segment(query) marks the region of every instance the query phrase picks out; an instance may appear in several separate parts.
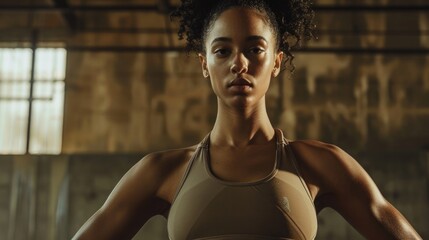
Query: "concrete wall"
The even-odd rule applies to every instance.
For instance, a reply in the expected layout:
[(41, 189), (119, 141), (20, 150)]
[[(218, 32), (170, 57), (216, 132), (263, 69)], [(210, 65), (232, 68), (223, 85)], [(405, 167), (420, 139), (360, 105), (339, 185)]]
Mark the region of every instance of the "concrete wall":
[[(413, 52), (359, 52), (359, 49), (416, 49), (429, 47), (429, 38), (427, 34), (429, 15), (424, 12), (333, 12), (326, 11), (318, 13), (316, 21), (319, 28), (319, 40), (310, 41), (307, 45), (314, 48), (353, 49), (358, 51), (323, 53), (296, 53), (296, 70), (292, 77), (287, 69), (272, 83), (267, 99), (268, 108), (273, 124), (284, 129), (288, 138), (313, 138), (337, 144), (349, 150), (372, 150), (404, 148), (417, 149), (428, 144), (429, 132), (427, 125), (429, 121), (429, 56)], [(183, 53), (113, 52), (99, 52), (69, 51), (68, 56), (63, 146), (64, 153), (147, 152), (196, 144), (210, 130), (216, 113), (215, 98), (208, 81), (203, 78), (197, 58), (192, 54), (188, 57)], [(158, 34), (129, 36), (115, 35), (83, 35), (72, 39), (72, 44), (98, 45), (127, 44), (143, 46), (168, 45), (167, 37)], [(110, 21), (113, 25), (130, 21), (125, 15), (113, 15)], [(400, 4), (399, 0), (368, 1), (364, 4)], [(335, 1), (322, 0), (318, 4), (351, 4), (347, 0)], [(163, 19), (154, 14), (154, 26), (158, 26)], [(407, 1), (407, 4), (422, 4), (419, 0)], [(136, 20), (136, 24), (149, 23)]]
[[(199, 141), (210, 130), (216, 111), (215, 99), (208, 82), (201, 77), (197, 60), (193, 57), (186, 57), (182, 54), (79, 53), (70, 52), (69, 57), (69, 73), (67, 78), (63, 149), (65, 153), (150, 151), (191, 145)], [(288, 138), (312, 138), (334, 143), (348, 149), (367, 150), (371, 148), (398, 148), (417, 149), (428, 144), (429, 132), (426, 126), (429, 121), (429, 88), (427, 82), (429, 78), (425, 72), (429, 67), (429, 60), (419, 55), (402, 55), (398, 56), (369, 54), (298, 54), (295, 63), (297, 68), (292, 80), (286, 69), (278, 79), (273, 80), (267, 99), (268, 109), (274, 124), (284, 129)]]
[[(0, 156), (0, 239), (29, 240), (63, 240), (70, 239), (89, 217), (103, 204), (107, 197), (121, 177), (142, 156), (129, 154), (131, 155), (90, 155), (60, 156)], [(166, 239), (165, 219), (161, 217), (155, 217), (145, 225), (135, 239)]]

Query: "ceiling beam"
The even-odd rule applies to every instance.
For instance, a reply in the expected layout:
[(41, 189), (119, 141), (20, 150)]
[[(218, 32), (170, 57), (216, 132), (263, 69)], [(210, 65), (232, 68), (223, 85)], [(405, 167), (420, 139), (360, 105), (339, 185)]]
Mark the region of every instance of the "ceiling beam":
[(60, 10), (62, 15), (70, 30), (73, 32), (77, 29), (77, 17), (73, 11), (68, 9), (70, 8), (70, 6), (67, 0), (54, 0), (54, 4), (55, 8)]
[[(358, 37), (363, 35), (384, 36), (429, 36), (429, 28), (420, 30), (418, 29), (404, 29), (398, 30), (394, 29), (378, 30), (372, 30), (361, 28), (355, 29), (316, 29), (316, 35), (327, 35), (350, 36), (354, 36)], [(163, 28), (122, 28), (102, 27), (79, 28), (79, 33), (86, 33), (109, 34), (113, 33), (122, 34), (130, 34), (134, 35), (145, 34), (177, 34), (178, 29), (174, 28), (169, 29)], [(34, 29), (27, 27), (9, 27), (5, 28), (0, 28), (0, 36), (4, 36), (16, 34), (20, 34), (23, 35), (28, 34)], [(46, 33), (50, 35), (54, 35), (56, 33), (64, 33), (65, 29), (63, 28), (42, 28), (38, 30), (42, 33)]]
[(158, 0), (158, 11), (164, 13), (164, 14), (168, 14), (171, 10), (172, 9), (173, 9), (170, 4), (170, 1), (168, 0)]
[[(160, 9), (160, 5), (79, 5), (61, 5), (57, 6), (41, 5), (3, 4), (2, 4), (0, 6), (0, 11), (68, 11), (75, 12), (79, 11), (92, 12), (106, 11), (115, 12), (121, 12), (125, 11), (130, 12), (140, 12), (155, 11), (159, 12)], [(362, 5), (354, 4), (352, 5), (314, 5), (313, 8), (316, 11), (333, 11), (364, 12), (401, 12), (408, 11), (415, 12), (413, 11), (425, 12), (429, 10), (429, 5), (369, 5)], [(170, 6), (170, 11), (178, 7), (176, 6)], [(57, 2), (62, 2), (65, 0), (54, 0)]]
[[(343, 47), (339, 48), (333, 47), (325, 47), (321, 48), (317, 47), (306, 47), (304, 48), (292, 50), (292, 52), (297, 53), (314, 53), (321, 54), (325, 53), (334, 54), (367, 54), (371, 55), (378, 54), (411, 55), (429, 55), (429, 48), (373, 48)], [(157, 47), (149, 46), (151, 47), (141, 46), (68, 46), (64, 47), (69, 51), (99, 52), (151, 52), (155, 53), (162, 52), (184, 52), (187, 50), (183, 47)]]
[(121, 12), (125, 11), (130, 12), (140, 12), (155, 11), (159, 11), (159, 7), (156, 5), (83, 5), (79, 6), (75, 5), (73, 6), (69, 6), (55, 7), (47, 5), (15, 5), (10, 4), (6, 5), (0, 5), (0, 11), (36, 11), (40, 12), (49, 11), (47, 12), (54, 11), (62, 11), (85, 12)]

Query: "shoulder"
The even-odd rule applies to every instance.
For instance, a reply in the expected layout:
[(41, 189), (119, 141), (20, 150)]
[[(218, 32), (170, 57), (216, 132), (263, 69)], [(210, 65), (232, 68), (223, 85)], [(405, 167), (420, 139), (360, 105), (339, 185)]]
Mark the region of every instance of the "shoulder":
[(175, 190), (172, 188), (167, 188), (164, 186), (174, 186), (169, 184), (174, 176), (179, 174), (178, 170), (187, 163), (190, 155), (194, 151), (195, 147), (190, 147), (186, 148), (149, 153), (128, 170), (115, 187), (106, 201), (105, 206), (110, 206), (114, 205), (123, 206), (137, 206), (151, 199), (158, 199), (168, 203), (168, 196)]
[(143, 158), (133, 167), (139, 176), (143, 178), (150, 177), (150, 182), (152, 182), (156, 196), (166, 201), (171, 203), (179, 183), (185, 172), (187, 166), (197, 148), (197, 144), (189, 147), (156, 152), (148, 154)]
[(321, 175), (331, 174), (335, 174), (336, 170), (331, 167), (346, 167), (351, 164), (354, 165), (356, 161), (352, 157), (339, 147), (335, 145), (319, 141), (313, 140), (297, 140), (289, 143), (300, 165), (307, 166), (308, 170), (312, 170), (314, 174)]
[(174, 169), (175, 166), (180, 165), (188, 161), (198, 146), (194, 145), (189, 147), (177, 149), (173, 149), (155, 152), (149, 153), (139, 161), (136, 165), (137, 168), (151, 168), (152, 170), (161, 171), (160, 173), (164, 172), (168, 172), (170, 170)]
[(314, 140), (297, 140), (290, 143), (292, 149), (300, 165), (306, 167), (306, 170), (311, 172), (312, 176), (318, 178), (322, 178), (318, 181), (326, 185), (330, 180), (335, 181), (340, 177), (344, 178), (353, 177), (353, 175), (366, 173), (357, 161), (345, 151), (336, 145)]
[(308, 156), (317, 155), (322, 155), (322, 157), (331, 157), (344, 152), (341, 148), (333, 144), (331, 144), (315, 140), (296, 140), (292, 141), (289, 142), (291, 146), (294, 151), (295, 152), (299, 154)]
[(187, 164), (190, 159), (192, 155), (195, 152), (197, 145), (178, 149), (173, 149), (155, 152), (150, 153), (145, 156), (132, 167), (129, 172), (134, 171), (142, 177), (150, 175), (153, 182), (162, 185), (165, 179), (168, 179), (170, 175), (174, 173), (177, 169)]
[(335, 145), (313, 140), (301, 140), (291, 142), (291, 146), (299, 164), (309, 182), (317, 187), (316, 200), (324, 202), (322, 205), (332, 206), (338, 204), (338, 201), (346, 201), (350, 198), (358, 194), (368, 202), (374, 202), (385, 201), (378, 189), (369, 175), (361, 165), (355, 159), (342, 149)]
[(303, 163), (316, 167), (322, 167), (333, 164), (335, 165), (339, 164), (344, 167), (349, 164), (355, 164), (356, 160), (355, 160), (347, 153), (342, 149), (336, 145), (314, 140), (298, 140), (290, 142), (290, 145), (294, 153)]
[(179, 167), (187, 162), (192, 154), (195, 150), (197, 146), (190, 146), (192, 147), (155, 152), (150, 153), (146, 155), (130, 168), (117, 185), (119, 186), (123, 183), (131, 184), (140, 189), (145, 188), (145, 192), (156, 192), (166, 179), (170, 175)]

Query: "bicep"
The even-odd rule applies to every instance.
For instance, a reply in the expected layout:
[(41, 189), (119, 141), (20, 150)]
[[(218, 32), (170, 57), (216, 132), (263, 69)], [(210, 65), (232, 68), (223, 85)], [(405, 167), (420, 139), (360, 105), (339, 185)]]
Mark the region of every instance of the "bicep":
[(76, 239), (105, 239), (131, 239), (132, 237), (150, 217), (160, 213), (168, 207), (167, 203), (156, 196), (156, 192), (161, 180), (155, 161), (149, 157), (141, 160), (128, 171), (117, 184), (102, 207), (85, 223), (76, 235)]

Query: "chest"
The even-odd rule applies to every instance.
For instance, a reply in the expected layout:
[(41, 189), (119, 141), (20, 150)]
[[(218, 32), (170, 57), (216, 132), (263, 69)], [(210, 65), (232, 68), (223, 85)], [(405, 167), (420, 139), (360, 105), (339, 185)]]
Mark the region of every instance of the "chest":
[(208, 153), (207, 162), (212, 173), (218, 178), (226, 181), (235, 182), (249, 182), (256, 181), (263, 178), (271, 173), (275, 167), (276, 163), (276, 150), (274, 146), (270, 145), (271, 146), (260, 146), (249, 148), (235, 150), (213, 147)]
[(218, 178), (211, 173), (207, 163), (208, 152), (203, 152), (196, 157), (182, 186), (171, 207), (168, 219), (168, 232), (172, 240), (191, 239), (306, 239), (312, 239), (317, 231), (317, 223), (315, 210), (299, 176), (295, 173), (284, 168), (277, 168), (273, 170), (271, 165), (271, 172), (258, 181), (246, 182), (230, 182)]

